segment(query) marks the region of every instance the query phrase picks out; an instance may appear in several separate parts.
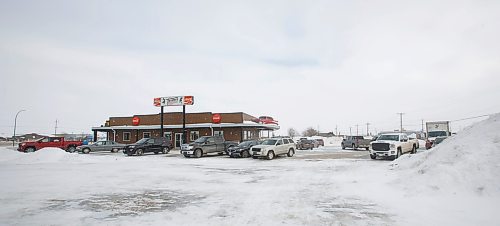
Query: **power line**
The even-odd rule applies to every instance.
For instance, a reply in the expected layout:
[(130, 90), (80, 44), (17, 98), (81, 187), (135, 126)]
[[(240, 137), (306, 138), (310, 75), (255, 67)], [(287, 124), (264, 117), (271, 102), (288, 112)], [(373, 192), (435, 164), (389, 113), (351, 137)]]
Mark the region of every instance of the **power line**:
[(454, 122), (467, 120), (472, 119), (484, 117), (492, 115), (493, 114), (486, 114), (488, 115), (483, 115), (471, 117), (460, 119), (455, 120), (451, 120), (450, 122)]

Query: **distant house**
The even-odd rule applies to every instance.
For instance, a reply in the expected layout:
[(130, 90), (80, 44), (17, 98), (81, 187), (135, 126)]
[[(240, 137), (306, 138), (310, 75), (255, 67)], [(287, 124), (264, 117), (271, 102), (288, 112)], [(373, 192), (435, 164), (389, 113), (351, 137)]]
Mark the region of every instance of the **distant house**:
[(64, 133), (60, 134), (57, 134), (54, 136), (59, 137), (63, 137), (68, 141), (79, 141), (88, 140), (92, 140), (92, 139), (88, 137), (92, 137), (92, 135), (88, 134), (73, 134)]
[(38, 134), (36, 133), (28, 133), (30, 134), (19, 135), (14, 137), (14, 140), (18, 142), (33, 141), (41, 139), (46, 137), (48, 136)]
[(326, 133), (319, 133), (318, 136), (325, 137), (332, 137), (336, 135), (332, 132), (328, 132)]
[(7, 138), (1, 137), (0, 136), (0, 141), (7, 141)]

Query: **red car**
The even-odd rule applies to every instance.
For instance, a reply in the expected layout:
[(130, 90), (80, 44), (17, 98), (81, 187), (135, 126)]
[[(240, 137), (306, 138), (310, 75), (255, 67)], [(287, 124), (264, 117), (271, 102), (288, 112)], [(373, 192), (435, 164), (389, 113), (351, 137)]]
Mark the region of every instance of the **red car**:
[(82, 145), (82, 141), (66, 141), (65, 142), (64, 137), (46, 137), (36, 141), (26, 142), (24, 142), (20, 143), (18, 148), (17, 150), (21, 152), (33, 152), (40, 149), (47, 147), (51, 147), (60, 148), (67, 151), (68, 152), (75, 152), (77, 146), (81, 146)]
[(278, 122), (279, 121), (274, 120), (272, 117), (268, 116), (260, 116), (256, 121), (256, 122), (264, 124), (276, 124), (277, 126)]

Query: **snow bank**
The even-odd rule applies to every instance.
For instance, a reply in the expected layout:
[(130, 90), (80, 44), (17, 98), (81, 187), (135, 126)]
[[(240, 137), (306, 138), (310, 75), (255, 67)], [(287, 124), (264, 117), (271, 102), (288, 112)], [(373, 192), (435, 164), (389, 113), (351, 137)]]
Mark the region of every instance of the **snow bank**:
[(404, 155), (399, 159), (393, 162), (392, 167), (401, 173), (400, 178), (395, 183), (399, 184), (411, 191), (424, 192), (439, 193), (443, 192), (452, 194), (467, 193), (474, 193), (478, 195), (500, 195), (500, 114), (496, 114), (487, 119), (467, 128), (460, 133), (443, 141), (441, 144), (423, 153), (415, 155)]
[(24, 156), (24, 153), (19, 152), (15, 150), (9, 149), (5, 147), (0, 147), (0, 162), (2, 162), (11, 161)]
[(0, 162), (6, 162), (18, 164), (48, 163), (65, 162), (71, 159), (77, 155), (76, 153), (72, 154), (65, 151), (59, 148), (44, 148), (36, 151), (32, 153), (22, 153), (17, 151), (11, 150), (4, 148), (0, 148), (2, 154), (0, 157)]

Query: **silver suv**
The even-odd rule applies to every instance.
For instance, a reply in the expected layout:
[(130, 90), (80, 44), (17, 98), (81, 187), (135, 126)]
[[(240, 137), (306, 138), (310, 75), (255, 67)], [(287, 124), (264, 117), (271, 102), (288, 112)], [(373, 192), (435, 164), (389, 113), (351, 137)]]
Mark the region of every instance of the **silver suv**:
[(273, 159), (276, 155), (282, 155), (286, 154), (288, 157), (292, 157), (295, 152), (295, 144), (291, 138), (287, 137), (276, 137), (274, 138), (270, 138), (264, 141), (259, 145), (253, 146), (251, 149), (252, 157), (255, 159), (260, 157), (264, 157), (269, 160)]

